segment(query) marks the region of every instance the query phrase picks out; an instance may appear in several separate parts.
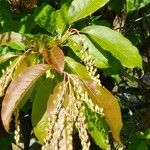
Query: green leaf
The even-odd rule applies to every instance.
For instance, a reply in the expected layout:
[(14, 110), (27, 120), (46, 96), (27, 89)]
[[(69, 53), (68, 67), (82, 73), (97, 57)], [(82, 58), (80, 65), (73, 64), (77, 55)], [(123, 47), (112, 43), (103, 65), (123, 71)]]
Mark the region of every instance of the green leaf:
[(67, 57), (66, 56), (65, 63), (66, 61), (65, 71), (66, 69), (68, 73), (69, 72), (75, 74), (84, 79), (90, 79), (90, 77), (86, 68), (86, 67), (72, 59), (73, 58)]
[(47, 118), (45, 114), (46, 112), (47, 107), (47, 103), (50, 93), (52, 93), (53, 89), (58, 82), (59, 80), (58, 76), (54, 75), (56, 76), (54, 77), (51, 72), (51, 77), (44, 79), (38, 87), (35, 95), (33, 104), (32, 109), (32, 123), (34, 131), (34, 132), (36, 136), (42, 144), (43, 142), (43, 140), (46, 136), (46, 130), (45, 130), (47, 123)]
[(11, 18), (11, 14), (9, 10), (9, 5), (8, 1), (5, 1), (1, 0), (0, 3), (1, 8), (0, 11), (0, 24), (2, 20), (3, 21), (5, 19), (9, 20)]
[(6, 150), (11, 149), (11, 145), (13, 141), (13, 136), (11, 135), (6, 135), (5, 137), (1, 137), (0, 140), (0, 144), (1, 150)]
[(91, 80), (86, 80), (88, 81), (83, 80), (83, 82), (84, 86), (92, 100), (94, 104), (100, 106), (98, 107), (103, 108), (104, 116), (104, 118), (108, 124), (112, 132), (114, 139), (120, 143), (121, 143), (120, 138), (120, 131), (122, 127), (122, 121), (120, 108), (118, 103), (116, 99), (108, 90), (103, 87), (99, 86), (96, 82)]
[(140, 9), (140, 8), (145, 7), (148, 3), (149, 5), (150, 1), (148, 0), (140, 0), (136, 1), (132, 0), (126, 0), (126, 2), (127, 12), (128, 12)]
[(27, 54), (23, 54), (20, 59), (16, 65), (15, 70), (12, 76), (13, 80), (14, 79), (29, 67), (36, 64), (36, 57), (35, 53), (31, 53)]
[(143, 141), (141, 141), (137, 149), (138, 150), (148, 150), (149, 149), (145, 142)]
[(137, 137), (141, 139), (145, 139), (150, 140), (150, 129), (148, 129), (144, 132), (141, 131), (137, 132)]
[(91, 15), (93, 13), (97, 10), (105, 5), (109, 0), (73, 0), (70, 6), (68, 13), (68, 19), (70, 23), (76, 22), (76, 21), (86, 17), (87, 16)]
[(70, 48), (71, 46), (71, 48), (78, 57), (80, 57), (81, 61), (82, 59), (82, 54), (80, 52), (82, 48), (81, 44), (82, 46), (81, 39), (82, 39), (84, 43), (84, 46), (88, 48), (90, 52), (90, 54), (95, 61), (95, 66), (99, 68), (108, 68), (109, 66), (107, 58), (105, 57), (101, 51), (104, 51), (101, 47), (97, 48), (90, 40), (89, 38), (88, 40), (88, 37), (82, 34), (81, 33), (80, 37), (77, 35), (75, 35), (71, 36), (68, 40), (68, 44), (67, 44)]
[(97, 145), (101, 148), (103, 149), (107, 149), (108, 145), (106, 141), (108, 140), (108, 128), (106, 122), (97, 114), (92, 111), (87, 107), (86, 106), (85, 112), (86, 116), (87, 124), (88, 131)]
[(25, 103), (21, 101), (23, 100), (27, 100), (28, 99), (23, 99), (25, 95), (29, 90), (32, 86), (37, 80), (40, 77), (49, 69), (49, 66), (45, 64), (37, 64), (39, 65), (35, 65), (31, 67), (30, 67), (24, 71), (21, 75), (14, 79), (10, 84), (7, 90), (2, 103), (2, 107), (1, 116), (4, 127), (7, 130), (5, 131), (9, 131), (9, 126), (13, 112), (21, 103)]
[(43, 4), (42, 6), (37, 8), (34, 13), (33, 17), (34, 17), (35, 22), (37, 22), (39, 26), (45, 29), (49, 32), (52, 33), (54, 29), (53, 28), (52, 24), (51, 23), (51, 18), (52, 20), (51, 15), (54, 10), (50, 5)]
[(58, 10), (53, 13), (53, 19), (54, 19), (52, 23), (55, 27), (56, 32), (61, 35), (64, 31), (68, 22), (67, 19), (68, 6), (64, 4), (61, 8), (61, 9)]
[[(62, 87), (64, 84), (64, 82), (62, 82), (56, 83), (55, 78), (52, 82), (51, 80), (51, 84), (48, 84), (46, 87), (51, 85), (53, 87), (49, 87), (47, 90), (46, 96), (42, 97), (42, 92), (40, 90), (39, 92), (41, 93), (37, 94), (37, 96), (41, 96), (39, 98), (37, 97), (35, 102), (34, 103), (34, 112), (32, 112), (32, 117), (35, 117), (32, 120), (33, 125), (35, 125), (34, 128), (34, 132), (37, 138), (39, 139), (40, 143), (43, 143), (46, 136), (47, 132), (45, 129), (47, 128), (48, 124), (48, 117), (52, 117), (50, 115), (51, 110), (54, 108), (54, 102), (56, 99), (60, 90), (59, 86), (61, 85)], [(40, 112), (40, 116), (37, 116), (37, 115), (39, 112), (40, 109), (42, 112)], [(41, 105), (45, 108), (43, 109), (44, 108), (41, 109)], [(43, 105), (43, 100), (45, 101)], [(39, 99), (41, 97), (43, 98), (41, 99)], [(41, 90), (44, 92), (46, 91)], [(47, 97), (48, 95), (49, 97), (49, 98)], [(42, 88), (41, 86), (40, 89)], [(45, 87), (44, 89), (46, 89)], [(48, 93), (49, 91), (49, 95)], [(36, 103), (37, 101), (37, 105)], [(39, 103), (40, 105), (38, 105)]]
[(110, 4), (117, 14), (119, 14), (122, 10), (124, 6), (125, 1), (123, 0), (110, 0)]
[(131, 42), (121, 34), (116, 31), (113, 30), (107, 27), (103, 26), (99, 26), (93, 25), (94, 26), (89, 26), (84, 28), (82, 31), (90, 36), (90, 38), (105, 50), (106, 50), (112, 53), (112, 55), (118, 59), (120, 59), (119, 60), (123, 66), (130, 68), (137, 67), (142, 67), (142, 59), (139, 53), (137, 48), (134, 46), (133, 46)]
[(66, 26), (67, 22), (66, 16), (68, 8), (67, 5), (64, 5), (61, 9), (57, 10), (57, 11), (53, 9), (50, 5), (43, 4), (40, 8), (39, 6), (34, 13), (34, 19), (39, 25), (40, 26), (45, 29), (50, 33), (54, 33), (55, 31), (60, 34), (63, 32)]
[(25, 45), (24, 42), (26, 38), (22, 34), (14, 32), (8, 32), (0, 34), (0, 46), (6, 45), (14, 49), (19, 50), (24, 50), (25, 49)]

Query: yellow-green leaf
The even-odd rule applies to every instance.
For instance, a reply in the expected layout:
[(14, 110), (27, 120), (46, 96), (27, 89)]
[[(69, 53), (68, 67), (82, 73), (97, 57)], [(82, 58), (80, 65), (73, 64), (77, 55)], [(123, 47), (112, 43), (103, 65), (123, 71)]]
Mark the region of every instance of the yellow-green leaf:
[(113, 30), (107, 27), (103, 26), (93, 25), (94, 26), (90, 26), (86, 27), (82, 30), (84, 33), (89, 35), (91, 39), (95, 42), (105, 50), (109, 51), (115, 57), (120, 61), (123, 66), (130, 68), (138, 67), (142, 67), (142, 59), (139, 53), (137, 48), (126, 38), (121, 34), (116, 31)]
[(109, 0), (73, 0), (70, 6), (68, 13), (68, 18), (70, 23), (76, 22), (76, 21), (86, 17), (86, 16), (90, 15), (100, 8), (104, 6)]

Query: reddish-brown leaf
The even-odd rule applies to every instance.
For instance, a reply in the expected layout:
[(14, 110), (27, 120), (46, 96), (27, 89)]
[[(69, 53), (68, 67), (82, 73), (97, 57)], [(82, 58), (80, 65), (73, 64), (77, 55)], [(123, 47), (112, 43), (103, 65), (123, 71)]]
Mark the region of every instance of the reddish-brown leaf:
[(118, 103), (115, 97), (106, 89), (105, 88), (98, 85), (97, 84), (96, 82), (91, 80), (87, 81), (83, 80), (84, 85), (86, 89), (94, 104), (98, 105), (101, 108), (103, 108), (105, 116), (105, 120), (106, 120), (112, 132), (114, 139), (120, 143), (121, 143), (120, 138), (120, 131), (122, 127), (122, 121), (120, 108)]
[(51, 51), (49, 51), (45, 48), (40, 48), (39, 52), (42, 53), (42, 54), (44, 58), (47, 63), (48, 64), (53, 68), (59, 72), (62, 73), (64, 69), (64, 65), (65, 57), (63, 51), (58, 47), (54, 47), (49, 50)]
[(54, 47), (50, 50), (50, 54), (52, 62), (54, 69), (55, 69), (59, 72), (62, 73), (64, 69), (64, 63), (65, 59), (63, 51), (58, 47)]
[(22, 103), (22, 100), (25, 95), (29, 90), (38, 78), (46, 72), (49, 68), (49, 66), (45, 64), (40, 64), (30, 67), (27, 69), (21, 74), (11, 82), (7, 90), (3, 100), (2, 105), (1, 116), (4, 127), (7, 130), (5, 131), (9, 131), (9, 126), (13, 112), (20, 103)]

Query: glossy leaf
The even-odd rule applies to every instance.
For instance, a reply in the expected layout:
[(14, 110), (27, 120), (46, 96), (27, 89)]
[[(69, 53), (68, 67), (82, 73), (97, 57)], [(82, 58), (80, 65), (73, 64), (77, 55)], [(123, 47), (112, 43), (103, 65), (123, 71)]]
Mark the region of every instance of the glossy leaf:
[(108, 140), (108, 128), (106, 122), (97, 114), (93, 112), (87, 107), (86, 107), (85, 111), (87, 123), (88, 131), (92, 137), (94, 141), (99, 147), (103, 149), (107, 149), (108, 145), (107, 146), (106, 140)]
[(76, 21), (86, 17), (87, 16), (91, 15), (93, 13), (97, 10), (105, 5), (109, 0), (73, 0), (70, 6), (68, 13), (68, 18), (70, 23), (76, 22)]
[[(51, 29), (51, 21), (50, 23), (51, 16), (50, 18), (51, 13), (55, 10), (49, 5), (43, 4), (45, 5), (41, 5), (43, 6), (37, 8), (34, 13), (34, 16), (33, 16), (36, 23), (38, 23), (38, 25), (45, 29), (49, 32), (51, 33), (53, 29), (52, 27)], [(44, 18), (46, 19), (43, 19)]]
[(29, 90), (38, 78), (46, 72), (49, 68), (49, 66), (45, 64), (40, 64), (30, 67), (27, 69), (19, 76), (14, 80), (11, 83), (8, 88), (4, 97), (4, 99), (2, 103), (2, 108), (1, 115), (3, 124), (6, 131), (9, 131), (9, 124), (11, 120), (11, 116), (12, 116), (14, 110), (19, 106), (22, 101), (22, 100), (25, 95)]
[[(43, 97), (42, 100), (37, 97), (37, 98), (34, 105), (34, 112), (32, 112), (32, 117), (35, 117), (32, 120), (32, 122), (34, 126), (34, 132), (37, 138), (39, 139), (40, 143), (43, 143), (46, 136), (47, 131), (45, 130), (47, 127), (48, 117), (52, 117), (50, 115), (51, 109), (52, 111), (54, 107), (54, 103), (53, 103), (56, 99), (60, 90), (59, 85), (63, 86), (64, 82), (60, 82), (60, 83), (52, 85), (52, 88), (50, 87), (48, 88), (50, 89), (46, 91), (48, 92), (49, 91), (50, 92), (49, 95), (48, 94), (48, 93), (45, 94), (47, 95)], [(37, 114), (40, 109), (42, 112), (40, 112), (40, 116), (37, 116)], [(37, 105), (41, 103), (44, 108), (38, 108), (42, 106), (40, 105)], [(40, 93), (36, 95), (38, 96), (38, 95), (43, 93), (40, 90)], [(55, 81), (51, 81), (51, 83), (53, 84), (52, 82), (56, 82)], [(47, 100), (47, 97), (48, 95), (49, 97)], [(49, 85), (50, 86), (50, 85), (49, 83), (46, 87)], [(55, 87), (53, 90), (54, 85)], [(44, 100), (45, 102), (41, 101)], [(40, 95), (41, 98), (42, 95)], [(46, 89), (45, 87), (44, 89)], [(36, 102), (38, 103), (36, 104)], [(38, 102), (37, 101), (37, 99), (38, 101)]]
[[(46, 133), (45, 129), (47, 124), (47, 119), (45, 115), (44, 115), (46, 111), (48, 98), (50, 93), (52, 90), (52, 81), (49, 77), (48, 79), (42, 80), (41, 84), (38, 86), (37, 91), (35, 95), (33, 104), (32, 109), (32, 123), (35, 135), (39, 140), (41, 142), (46, 137)], [(42, 130), (42, 126), (43, 124), (44, 128)]]
[(122, 121), (120, 108), (118, 103), (115, 97), (106, 89), (105, 88), (98, 85), (97, 84), (95, 81), (89, 80), (87, 81), (83, 81), (84, 86), (92, 100), (94, 104), (98, 105), (99, 107), (104, 109), (104, 117), (110, 128), (112, 132), (114, 139), (120, 143), (121, 143), (120, 138), (120, 131), (122, 127)]
[(142, 7), (146, 6), (149, 2), (150, 4), (150, 1), (148, 0), (140, 0), (136, 1), (130, 0), (126, 0), (127, 12), (133, 11), (141, 8)]
[(24, 42), (26, 38), (21, 34), (14, 32), (8, 32), (0, 34), (0, 46), (6, 45), (14, 49), (19, 50), (24, 50), (25, 49), (25, 45)]
[(32, 123), (34, 131), (35, 136), (38, 138), (41, 143), (43, 143), (43, 140), (46, 136), (46, 132), (45, 128), (47, 127), (47, 118), (46, 114), (47, 106), (47, 102), (49, 98), (49, 96), (53, 91), (53, 89), (60, 80), (58, 74), (54, 73), (53, 74), (51, 70), (49, 73), (49, 74), (45, 80), (45, 78), (41, 81), (39, 86), (38, 87), (35, 95), (33, 104), (32, 109)]
[[(66, 26), (67, 22), (66, 15), (68, 8), (65, 4), (61, 9), (57, 10), (57, 11), (53, 9), (50, 5), (43, 4), (42, 6), (37, 8), (34, 14), (34, 19), (38, 24), (40, 26), (45, 29), (50, 33), (52, 33), (56, 32), (60, 34), (63, 32)], [(46, 19), (43, 19), (44, 18)]]
[(84, 44), (84, 46), (88, 48), (90, 52), (90, 54), (95, 61), (95, 66), (99, 68), (108, 68), (109, 66), (107, 58), (105, 57), (101, 51), (105, 51), (103, 49), (99, 47), (99, 49), (96, 47), (95, 46), (88, 38), (88, 37), (82, 34), (81, 33), (80, 38), (78, 35), (74, 35), (70, 37), (68, 41), (69, 41), (67, 45), (70, 47), (71, 47), (71, 48), (78, 57), (80, 57), (81, 61), (82, 60), (82, 56), (80, 52), (82, 48), (81, 46), (82, 42), (81, 44), (81, 39), (83, 40)]
[(86, 67), (72, 59), (73, 58), (67, 57), (66, 56), (65, 63), (66, 61), (65, 71), (66, 69), (68, 73), (69, 72), (75, 74), (84, 79), (90, 79), (90, 77), (86, 68)]
[(91, 39), (99, 45), (105, 50), (106, 50), (112, 53), (112, 55), (118, 59), (120, 59), (119, 60), (123, 66), (130, 68), (137, 67), (142, 67), (142, 59), (140, 55), (139, 54), (138, 49), (134, 46), (132, 44), (129, 40), (124, 37), (123, 36), (123, 35), (107, 27), (103, 26), (99, 26), (93, 25), (94, 26), (89, 26), (84, 28), (82, 31), (90, 36)]

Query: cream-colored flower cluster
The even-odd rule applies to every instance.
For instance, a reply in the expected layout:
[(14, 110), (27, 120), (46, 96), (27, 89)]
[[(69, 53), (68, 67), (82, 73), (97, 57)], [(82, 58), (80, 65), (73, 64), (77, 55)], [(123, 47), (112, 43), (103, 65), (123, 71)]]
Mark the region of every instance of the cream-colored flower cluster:
[(14, 138), (17, 146), (18, 144), (19, 146), (20, 136), (20, 127), (19, 114), (19, 110), (18, 109), (14, 112), (15, 118), (15, 125)]
[(42, 147), (42, 150), (55, 150), (59, 149), (59, 143), (61, 136), (62, 131), (63, 133), (64, 123), (64, 110), (63, 106), (64, 98), (64, 94), (66, 90), (66, 86), (65, 84), (62, 88), (60, 85), (59, 89), (60, 93), (58, 93), (56, 100), (54, 102), (54, 106), (55, 106), (53, 110), (51, 111), (50, 116), (48, 119), (48, 123), (47, 134), (46, 138), (44, 139), (44, 143)]
[[(95, 81), (100, 85), (101, 85), (99, 78), (100, 77), (98, 73), (97, 75), (97, 68), (95, 66), (95, 62), (94, 58), (92, 58), (91, 52), (89, 48), (86, 43), (82, 42), (82, 46), (83, 45), (81, 50), (80, 51), (81, 57), (82, 55), (82, 60), (84, 63), (86, 67), (86, 68), (88, 71), (90, 78)], [(84, 42), (84, 39), (83, 40)]]
[[(86, 122), (85, 111), (85, 104), (87, 104), (93, 111), (97, 112), (101, 115), (103, 116), (103, 109), (98, 107), (98, 106), (93, 104), (92, 100), (89, 98), (88, 94), (83, 88), (79, 78), (70, 74), (68, 74), (67, 80), (64, 85), (60, 87), (59, 92), (56, 99), (54, 103), (55, 106), (50, 115), (48, 121), (47, 135), (44, 141), (44, 143), (42, 147), (42, 150), (62, 150), (60, 149), (67, 150), (73, 150), (73, 143), (72, 145), (73, 137), (73, 128), (76, 127), (78, 131), (80, 140), (81, 140), (82, 149), (85, 150), (89, 150), (90, 148), (90, 143), (88, 135)], [(65, 101), (66, 99), (65, 94), (68, 93), (68, 97), (67, 106), (64, 106)]]

